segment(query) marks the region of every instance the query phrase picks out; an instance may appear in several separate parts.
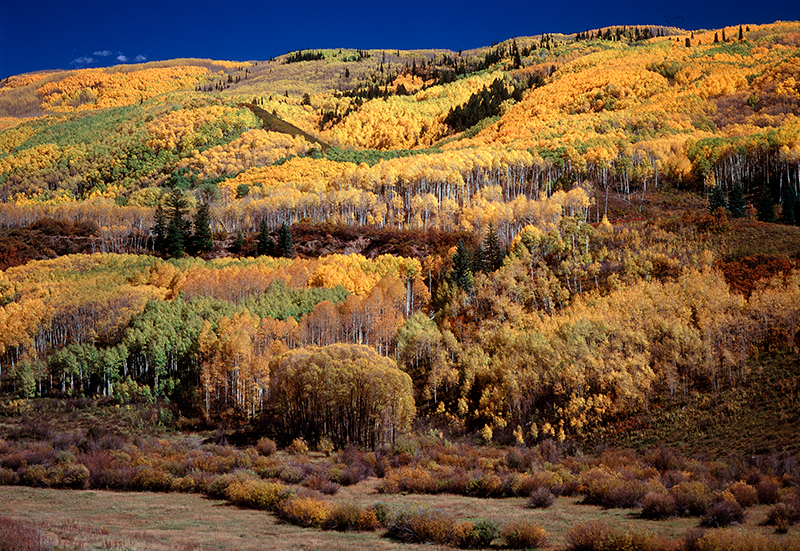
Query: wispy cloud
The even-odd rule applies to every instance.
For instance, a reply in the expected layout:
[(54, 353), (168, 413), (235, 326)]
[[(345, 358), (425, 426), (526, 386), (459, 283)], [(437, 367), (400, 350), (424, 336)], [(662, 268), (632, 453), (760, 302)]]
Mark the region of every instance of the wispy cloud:
[(74, 66), (81, 67), (87, 66), (93, 64), (95, 60), (91, 57), (87, 56), (84, 56), (73, 59), (70, 64)]
[(147, 61), (147, 55), (139, 54), (132, 58), (120, 51), (102, 50), (98, 50), (89, 55), (80, 56), (74, 59), (70, 62), (71, 66), (77, 68), (102, 67), (115, 63), (123, 64), (132, 63), (142, 63)]

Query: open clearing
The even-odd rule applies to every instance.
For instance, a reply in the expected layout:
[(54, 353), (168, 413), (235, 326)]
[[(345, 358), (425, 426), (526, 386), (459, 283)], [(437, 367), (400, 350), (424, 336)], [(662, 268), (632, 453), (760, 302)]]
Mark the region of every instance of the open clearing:
[[(267, 512), (241, 509), (194, 494), (120, 493), (105, 491), (74, 491), (0, 486), (0, 515), (32, 523), (57, 540), (57, 549), (162, 551), (223, 550), (241, 551), (270, 549), (336, 551), (437, 549), (437, 546), (403, 544), (384, 538), (382, 531), (370, 533), (344, 533), (301, 528), (283, 523)], [(382, 502), (393, 507), (418, 506), (441, 508), (463, 518), (488, 518), (502, 522), (523, 517), (542, 525), (550, 534), (547, 548), (562, 549), (566, 546), (565, 532), (571, 525), (585, 521), (604, 519), (616, 527), (628, 527), (656, 532), (671, 538), (679, 538), (699, 522), (695, 517), (656, 522), (639, 519), (633, 510), (608, 509), (578, 504), (578, 498), (561, 498), (549, 509), (532, 510), (524, 508), (525, 498), (481, 499), (447, 495), (382, 495), (375, 492), (375, 479), (353, 487), (343, 488), (334, 498), (364, 504)], [(774, 529), (758, 527), (758, 523), (766, 517), (767, 506), (749, 508), (744, 529), (771, 533)]]

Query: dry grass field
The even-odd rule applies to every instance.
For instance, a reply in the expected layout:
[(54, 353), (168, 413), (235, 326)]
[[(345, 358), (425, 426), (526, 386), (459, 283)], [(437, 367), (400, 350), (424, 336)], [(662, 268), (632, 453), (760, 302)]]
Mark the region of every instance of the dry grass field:
[[(301, 528), (281, 522), (269, 513), (238, 508), (193, 494), (119, 493), (104, 491), (70, 491), (9, 486), (0, 488), (0, 515), (34, 524), (55, 541), (54, 549), (73, 550), (201, 551), (212, 550), (246, 551), (267, 549), (336, 551), (437, 549), (437, 546), (399, 543), (383, 537), (383, 532), (340, 532)], [(360, 484), (342, 489), (334, 498), (364, 504), (382, 502), (391, 507), (421, 506), (441, 509), (465, 519), (478, 517), (503, 521), (524, 518), (540, 524), (550, 533), (546, 548), (559, 550), (567, 547), (566, 532), (572, 525), (593, 520), (604, 520), (617, 528), (634, 528), (638, 531), (651, 531), (676, 541), (697, 526), (697, 518), (680, 518), (663, 521), (649, 521), (639, 518), (634, 510), (618, 509), (605, 510), (598, 507), (578, 504), (579, 498), (560, 498), (551, 508), (531, 510), (524, 507), (524, 498), (482, 499), (448, 495), (428, 496), (381, 495), (376, 492), (377, 480), (371, 479)], [(739, 528), (749, 532), (772, 533), (775, 528), (758, 526), (766, 515), (766, 505), (749, 509), (745, 524)], [(798, 529), (794, 528), (786, 538), (796, 538)]]

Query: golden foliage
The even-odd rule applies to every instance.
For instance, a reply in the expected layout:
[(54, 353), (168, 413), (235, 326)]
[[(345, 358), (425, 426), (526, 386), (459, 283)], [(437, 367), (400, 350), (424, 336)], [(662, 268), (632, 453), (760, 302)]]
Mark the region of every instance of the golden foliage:
[(127, 73), (116, 73), (106, 69), (85, 69), (69, 73), (62, 79), (45, 83), (36, 91), (41, 98), (43, 109), (54, 111), (77, 111), (134, 104), (164, 93), (193, 86), (210, 72), (205, 68), (189, 66), (177, 67), (147, 68)]

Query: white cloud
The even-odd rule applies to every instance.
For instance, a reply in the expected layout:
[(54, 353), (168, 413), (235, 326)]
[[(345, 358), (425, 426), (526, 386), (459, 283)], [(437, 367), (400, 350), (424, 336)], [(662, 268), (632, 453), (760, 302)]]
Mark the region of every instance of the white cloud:
[(127, 63), (129, 60), (129, 58), (123, 54), (119, 54), (116, 58), (116, 60), (122, 63)]
[(114, 53), (108, 50), (103, 50), (101, 51), (97, 51), (92, 55), (104, 57), (110, 56)]
[(143, 55), (139, 54), (141, 55), (137, 55), (134, 59), (135, 62), (140, 63), (147, 61), (147, 57)]
[(81, 66), (88, 65), (94, 63), (94, 58), (86, 56), (83, 56), (72, 60), (70, 64), (72, 65)]

